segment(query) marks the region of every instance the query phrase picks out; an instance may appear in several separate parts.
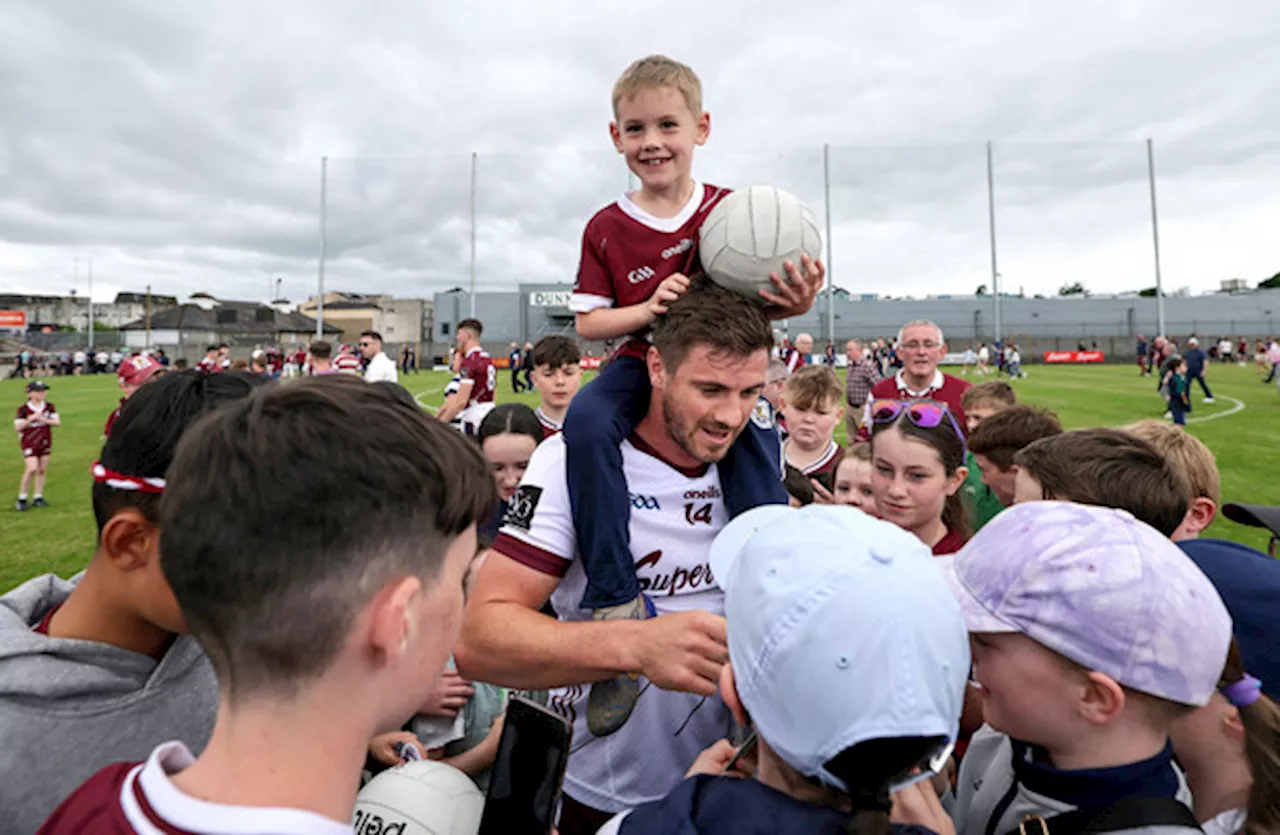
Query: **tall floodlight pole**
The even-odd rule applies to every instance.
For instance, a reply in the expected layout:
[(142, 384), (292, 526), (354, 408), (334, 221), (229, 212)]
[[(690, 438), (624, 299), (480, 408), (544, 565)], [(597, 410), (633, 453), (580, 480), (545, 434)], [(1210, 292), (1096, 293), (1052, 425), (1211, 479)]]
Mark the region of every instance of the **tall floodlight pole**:
[(316, 322), (316, 340), (321, 340), (323, 336), (325, 264), (327, 253), (327, 156), (321, 156), (321, 167), (319, 219), (319, 251)]
[(91, 350), (94, 346), (94, 318), (93, 295), (93, 261), (89, 258), (87, 275), (88, 287), (88, 346)]
[(470, 200), (470, 267), (469, 306), (470, 316), (474, 319), (476, 312), (475, 288), (476, 276), (476, 239), (477, 153), (473, 151), (471, 155)]
[(152, 297), (151, 286), (149, 283), (146, 287), (145, 324), (145, 339), (144, 352), (149, 354), (151, 347), (151, 331)]
[(832, 249), (833, 245), (832, 236), (830, 185), (829, 144), (823, 144), (823, 166), (824, 188), (825, 220), (826, 231), (827, 323), (828, 340), (834, 345), (835, 341), (834, 318), (834, 284), (832, 270)]
[(1161, 269), (1158, 224), (1157, 199), (1153, 144), (1152, 138), (1147, 138), (1146, 145), (1149, 180), (1149, 187), (1152, 227), (1154, 263), (1156, 286), (1157, 312), (1157, 323), (1158, 335), (1164, 336), (1166, 323)]
[(1000, 341), (1002, 337), (1000, 278), (998, 270), (996, 224), (994, 193), (993, 150), (993, 143), (988, 140), (986, 148), (990, 251), (992, 286), (994, 301), (994, 325), (995, 341)]

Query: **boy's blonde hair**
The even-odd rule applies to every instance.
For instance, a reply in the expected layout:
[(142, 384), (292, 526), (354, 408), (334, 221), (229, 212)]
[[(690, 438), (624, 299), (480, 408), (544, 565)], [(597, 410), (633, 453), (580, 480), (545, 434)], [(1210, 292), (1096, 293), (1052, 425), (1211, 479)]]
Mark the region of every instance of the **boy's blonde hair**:
[(614, 114), (617, 119), (619, 104), (624, 98), (628, 98), (644, 90), (662, 87), (672, 87), (681, 93), (694, 117), (699, 117), (702, 112), (702, 89), (700, 80), (691, 68), (664, 55), (652, 55), (633, 62), (623, 73), (614, 85), (612, 93), (612, 105)]
[(983, 407), (1005, 409), (1017, 405), (1017, 396), (1015, 390), (1005, 381), (990, 381), (982, 384), (975, 385), (966, 390), (962, 396), (961, 403), (963, 410), (968, 410)]
[(1208, 498), (1217, 506), (1221, 507), (1221, 495), (1220, 480), (1215, 456), (1203, 442), (1174, 425), (1167, 425), (1157, 419), (1145, 419), (1125, 427), (1127, 431), (1152, 445), (1174, 468), (1182, 472), (1191, 485), (1191, 499), (1203, 497)]
[(843, 394), (843, 390), (839, 377), (833, 369), (824, 365), (808, 365), (799, 369), (788, 378), (785, 391), (786, 404), (797, 409), (808, 410), (829, 402), (840, 404)]

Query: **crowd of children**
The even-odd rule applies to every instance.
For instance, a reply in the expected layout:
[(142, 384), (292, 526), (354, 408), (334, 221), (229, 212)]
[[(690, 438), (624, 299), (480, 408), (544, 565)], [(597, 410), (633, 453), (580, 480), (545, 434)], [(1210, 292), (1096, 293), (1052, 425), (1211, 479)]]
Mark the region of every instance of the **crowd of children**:
[[(276, 386), (256, 373), (134, 369), (91, 479), (98, 540), (75, 578), (36, 577), (0, 598), (0, 753), (11, 765), (0, 785), (0, 833), (349, 833), (361, 780), (412, 759), (437, 759), (486, 787), (504, 735), (505, 673), (488, 683), (464, 678), (466, 595), (501, 572), (513, 596), (496, 604), (585, 611), (585, 623), (670, 629), (669, 645), (719, 659), (694, 685), (662, 684), (701, 695), (678, 729), (584, 755), (601, 758), (600, 791), (567, 793), (559, 833), (808, 833), (1005, 835), (1016, 832), (1272, 833), (1280, 830), (1280, 668), (1272, 648), (1280, 619), (1280, 564), (1243, 546), (1198, 539), (1223, 506), (1216, 462), (1196, 438), (1162, 421), (1067, 432), (1052, 411), (1021, 403), (1003, 380), (974, 386), (936, 370), (947, 344), (935, 323), (910, 322), (892, 348), (899, 370), (870, 389), (848, 450), (835, 441), (848, 394), (832, 366), (770, 362), (755, 336), (737, 353), (678, 336), (681, 322), (708, 332), (708, 285), (693, 276), (697, 223), (727, 192), (691, 180), (691, 154), (710, 134), (696, 75), (658, 55), (632, 65), (614, 89), (612, 139), (642, 185), (588, 223), (574, 304), (582, 337), (623, 341), (600, 375), (580, 393), (580, 350), (573, 338), (546, 336), (527, 351), (540, 406), (493, 403), (494, 371), (474, 319), (460, 323), (457, 389), (434, 420), (398, 384), (326, 372), (325, 344), (311, 346), (311, 379)], [(631, 516), (661, 510), (656, 488), (629, 484), (622, 450), (699, 502), (667, 508), (688, 550), (709, 542), (708, 563), (683, 572), (723, 599), (723, 613), (659, 610), (642, 590)], [(651, 679), (601, 661), (548, 701), (562, 711), (585, 708), (572, 756), (625, 726)], [(35, 380), (15, 422), (27, 463), (18, 507), (39, 506), (57, 412)], [(822, 263), (804, 259), (761, 295), (774, 319), (807, 311), (824, 279)], [(515, 535), (530, 528), (540, 501), (576, 552), (554, 555)], [(620, 809), (588, 801), (614, 796), (615, 768), (662, 789)], [(658, 412), (672, 448), (701, 466), (675, 465), (639, 437)], [(559, 460), (565, 496), (554, 507), (526, 477)], [(726, 734), (677, 764), (670, 753), (699, 710), (694, 733)], [(1187, 385), (1184, 361), (1160, 377), (1176, 420)], [(572, 561), (581, 584), (546, 602)], [(493, 538), (523, 550), (526, 563), (507, 560)], [(707, 370), (705, 379), (679, 375), (683, 362)], [(377, 820), (358, 832), (394, 832)], [(446, 802), (429, 792), (407, 803)]]

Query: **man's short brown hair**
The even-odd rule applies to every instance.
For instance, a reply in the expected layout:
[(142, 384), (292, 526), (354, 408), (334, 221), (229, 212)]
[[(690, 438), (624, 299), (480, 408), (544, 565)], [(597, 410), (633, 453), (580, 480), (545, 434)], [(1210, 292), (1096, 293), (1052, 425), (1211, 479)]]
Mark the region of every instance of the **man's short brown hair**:
[(1015, 390), (1005, 381), (991, 381), (973, 386), (965, 391), (961, 400), (962, 408), (966, 411), (984, 406), (1007, 408), (1017, 405), (1017, 396)]
[(1039, 482), (1045, 498), (1126, 510), (1167, 537), (1171, 536), (1184, 519), (1189, 506), (1190, 487), (1187, 478), (1149, 443), (1124, 430), (1097, 428), (1062, 433), (1033, 442), (1014, 456), (1014, 462)]
[(983, 456), (1000, 470), (1006, 472), (1014, 465), (1014, 457), (1017, 452), (1035, 441), (1063, 433), (1063, 427), (1056, 413), (1042, 407), (1027, 405), (1014, 405), (985, 420), (968, 435), (969, 451)]
[(1127, 431), (1148, 442), (1188, 478), (1191, 499), (1203, 497), (1212, 500), (1216, 506), (1221, 507), (1221, 492), (1220, 479), (1215, 456), (1202, 441), (1177, 426), (1154, 419), (1146, 419), (1124, 427)]
[(807, 410), (827, 404), (838, 405), (842, 402), (844, 391), (840, 379), (833, 369), (825, 365), (806, 365), (797, 370), (787, 379), (785, 393), (786, 405), (803, 410)]
[(332, 355), (332, 345), (326, 341), (314, 341), (309, 346), (308, 350), (311, 356), (318, 359), (329, 359)]
[(614, 85), (612, 93), (612, 105), (615, 118), (618, 114), (618, 106), (621, 101), (645, 90), (661, 87), (672, 87), (681, 93), (695, 119), (702, 114), (702, 89), (700, 79), (690, 67), (663, 55), (652, 55), (636, 60), (626, 69)]
[(483, 332), (483, 325), (478, 319), (472, 318), (467, 318), (458, 322), (455, 330), (471, 330), (478, 338)]
[(581, 350), (578, 344), (574, 339), (561, 335), (550, 335), (542, 337), (534, 346), (530, 357), (534, 368), (546, 365), (553, 369), (557, 369), (567, 365), (579, 365), (581, 358)]
[(763, 307), (754, 300), (725, 289), (706, 278), (693, 281), (689, 289), (668, 306), (668, 312), (659, 318), (653, 328), (652, 343), (658, 350), (669, 373), (673, 373), (695, 345), (709, 345), (715, 353), (723, 356), (746, 357), (761, 351), (768, 352), (773, 346), (772, 328)]

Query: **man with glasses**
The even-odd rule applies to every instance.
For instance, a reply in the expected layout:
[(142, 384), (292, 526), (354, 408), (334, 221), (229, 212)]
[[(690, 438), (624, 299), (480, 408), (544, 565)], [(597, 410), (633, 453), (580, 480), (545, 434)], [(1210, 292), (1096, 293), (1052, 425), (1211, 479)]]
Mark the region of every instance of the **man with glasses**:
[(395, 362), (388, 357), (383, 351), (383, 341), (381, 336), (377, 331), (368, 330), (361, 333), (359, 344), (360, 352), (367, 362), (364, 376), (367, 382), (384, 382), (397, 383), (399, 378)]
[[(946, 344), (941, 328), (932, 321), (918, 320), (907, 324), (899, 331), (896, 350), (903, 366), (894, 376), (882, 380), (873, 386), (867, 402), (884, 399), (911, 400), (933, 400), (947, 404), (962, 429), (967, 425), (962, 403), (963, 394), (971, 387), (971, 383), (941, 372), (937, 367), (946, 354)], [(859, 441), (870, 440), (868, 415), (864, 412), (861, 426), (857, 435)]]

